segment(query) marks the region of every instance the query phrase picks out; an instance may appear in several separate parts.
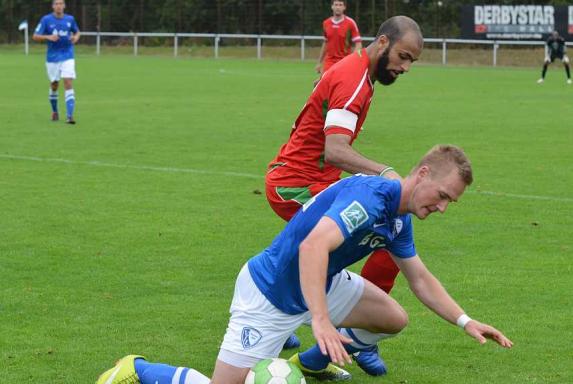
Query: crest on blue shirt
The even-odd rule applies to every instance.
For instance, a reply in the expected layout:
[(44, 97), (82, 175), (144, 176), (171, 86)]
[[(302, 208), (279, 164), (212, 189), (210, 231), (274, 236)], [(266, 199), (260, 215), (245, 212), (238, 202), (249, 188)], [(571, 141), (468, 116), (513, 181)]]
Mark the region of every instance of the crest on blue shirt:
[(400, 233), (403, 227), (403, 221), (400, 219), (396, 219), (395, 222), (394, 226), (393, 235), (396, 236)]
[(246, 350), (251, 348), (255, 346), (259, 343), (262, 338), (262, 334), (257, 329), (250, 327), (244, 327), (242, 331), (241, 337), (241, 341), (244, 349)]
[(344, 222), (349, 233), (351, 233), (357, 228), (368, 220), (369, 216), (363, 206), (357, 201), (353, 201), (350, 205), (341, 212), (340, 211), (340, 216), (343, 221)]

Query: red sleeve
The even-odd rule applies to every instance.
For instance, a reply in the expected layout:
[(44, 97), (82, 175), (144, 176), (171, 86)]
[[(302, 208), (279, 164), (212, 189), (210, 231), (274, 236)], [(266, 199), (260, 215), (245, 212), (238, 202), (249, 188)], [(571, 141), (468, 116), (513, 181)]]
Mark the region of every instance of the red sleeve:
[(351, 24), (350, 29), (351, 27), (351, 33), (352, 41), (353, 43), (360, 42), (361, 42), (361, 38), (360, 33), (358, 27), (356, 23), (353, 19), (349, 19), (351, 20)]
[(370, 97), (367, 90), (368, 86), (368, 77), (367, 68), (361, 71), (343, 71), (344, 67), (339, 66), (336, 71), (332, 73), (331, 83), (329, 89), (329, 98), (328, 110), (337, 109), (345, 109), (357, 115), (359, 115), (363, 107), (366, 103), (366, 98)]

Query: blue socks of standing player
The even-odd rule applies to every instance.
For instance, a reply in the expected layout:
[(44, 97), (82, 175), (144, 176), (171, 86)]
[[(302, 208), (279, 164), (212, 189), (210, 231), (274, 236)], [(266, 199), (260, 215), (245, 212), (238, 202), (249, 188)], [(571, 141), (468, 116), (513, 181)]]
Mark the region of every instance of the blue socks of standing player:
[(187, 368), (170, 366), (165, 364), (150, 363), (143, 359), (137, 358), (134, 363), (136, 372), (139, 378), (141, 384), (210, 384), (210, 379), (195, 370)]
[(75, 94), (73, 89), (70, 89), (65, 91), (65, 97), (67, 112), (67, 117), (72, 119), (73, 115), (75, 106)]
[[(65, 98), (67, 113), (67, 118), (72, 120), (73, 116), (75, 107), (75, 93), (73, 89), (65, 90)], [(49, 90), (49, 99), (53, 113), (56, 114), (58, 113), (58, 90), (54, 91), (51, 87)]]
[(49, 99), (53, 113), (58, 113), (58, 106), (57, 108), (58, 100), (58, 93), (57, 91), (53, 91), (51, 87), (49, 90)]

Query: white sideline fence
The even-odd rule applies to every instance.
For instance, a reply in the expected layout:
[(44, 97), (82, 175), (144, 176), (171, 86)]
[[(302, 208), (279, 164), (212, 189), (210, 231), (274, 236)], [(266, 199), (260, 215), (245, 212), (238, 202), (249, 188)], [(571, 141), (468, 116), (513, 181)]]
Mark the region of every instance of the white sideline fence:
[[(300, 42), (300, 60), (305, 61), (305, 53), (306, 41), (314, 40), (323, 41), (323, 36), (289, 35), (270, 35), (248, 34), (225, 34), (203, 33), (143, 33), (121, 32), (82, 32), (82, 36), (92, 36), (96, 38), (96, 54), (100, 56), (101, 50), (101, 37), (118, 37), (131, 38), (133, 41), (133, 52), (134, 56), (138, 56), (139, 46), (139, 37), (148, 37), (173, 38), (173, 54), (176, 58), (179, 53), (179, 39), (184, 38), (202, 38), (213, 39), (214, 50), (213, 54), (215, 58), (219, 58), (221, 39), (252, 39), (256, 40), (256, 55), (257, 59), (262, 59), (263, 55), (263, 40), (292, 40)], [(442, 50), (442, 64), (447, 66), (448, 60), (448, 45), (455, 44), (480, 45), (492, 46), (492, 66), (497, 66), (498, 58), (498, 48), (503, 45), (540, 46), (545, 46), (545, 41), (531, 41), (481, 40), (455, 39), (453, 38), (424, 38), (425, 43), (441, 44)], [(363, 37), (363, 41), (374, 41), (373, 37)], [(573, 46), (573, 42), (568, 42), (566, 46)]]

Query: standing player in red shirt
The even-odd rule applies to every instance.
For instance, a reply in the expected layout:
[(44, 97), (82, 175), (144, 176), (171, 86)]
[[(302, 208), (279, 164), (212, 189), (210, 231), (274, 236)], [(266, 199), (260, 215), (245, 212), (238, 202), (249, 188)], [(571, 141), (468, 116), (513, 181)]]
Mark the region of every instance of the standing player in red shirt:
[[(397, 178), (401, 177), (391, 167), (366, 158), (351, 147), (361, 129), (367, 114), (374, 91), (373, 82), (377, 81), (384, 85), (391, 85), (400, 74), (407, 72), (414, 61), (418, 59), (423, 47), (423, 37), (416, 21), (404, 16), (397, 16), (389, 19), (380, 26), (375, 41), (366, 48), (355, 52), (339, 62), (323, 75), (293, 125), (288, 142), (281, 147), (279, 153), (269, 165), (266, 177), (266, 196), (273, 210), (283, 219), (290, 220), (302, 205), (331, 184), (339, 180), (342, 171)], [(372, 254), (362, 270), (362, 275), (385, 291), (390, 292), (399, 270), (387, 252), (383, 250)], [(312, 356), (317, 351), (314, 347), (300, 355), (300, 364), (306, 374), (323, 373), (323, 378), (338, 379), (350, 374), (330, 364), (326, 369), (321, 365), (324, 361)], [(353, 355), (360, 367), (372, 376), (386, 373), (385, 363), (380, 359), (377, 348), (363, 351)], [(285, 347), (296, 345), (296, 336), (292, 335)]]
[(318, 63), (315, 70), (321, 75), (333, 65), (351, 53), (352, 46), (354, 43), (354, 50), (359, 51), (362, 47), (360, 34), (357, 25), (353, 19), (345, 15), (346, 3), (344, 0), (332, 0), (331, 5), (333, 16), (328, 18), (323, 21), (323, 27), (324, 41), (322, 45)]

